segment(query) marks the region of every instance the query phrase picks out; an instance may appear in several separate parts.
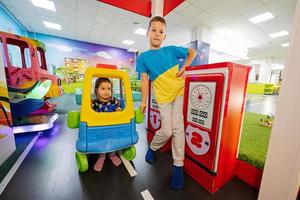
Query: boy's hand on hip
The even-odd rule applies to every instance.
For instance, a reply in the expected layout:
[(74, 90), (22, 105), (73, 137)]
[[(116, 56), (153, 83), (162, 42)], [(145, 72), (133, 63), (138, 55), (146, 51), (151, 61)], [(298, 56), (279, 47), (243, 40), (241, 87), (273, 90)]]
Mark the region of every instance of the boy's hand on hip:
[(143, 104), (140, 105), (140, 109), (142, 113), (145, 113), (146, 109), (146, 104), (141, 103)]
[(180, 77), (184, 79), (185, 77), (184, 71), (180, 71), (175, 75), (178, 77)]

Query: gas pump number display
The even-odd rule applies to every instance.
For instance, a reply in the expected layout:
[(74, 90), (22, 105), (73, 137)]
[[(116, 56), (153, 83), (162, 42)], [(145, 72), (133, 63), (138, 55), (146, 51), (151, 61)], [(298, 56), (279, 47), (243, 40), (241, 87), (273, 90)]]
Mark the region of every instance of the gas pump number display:
[(189, 98), (187, 114), (187, 121), (191, 122), (206, 128), (211, 129), (212, 127), (213, 112), (214, 106), (215, 95), (216, 87), (216, 82), (190, 82), (189, 85)]

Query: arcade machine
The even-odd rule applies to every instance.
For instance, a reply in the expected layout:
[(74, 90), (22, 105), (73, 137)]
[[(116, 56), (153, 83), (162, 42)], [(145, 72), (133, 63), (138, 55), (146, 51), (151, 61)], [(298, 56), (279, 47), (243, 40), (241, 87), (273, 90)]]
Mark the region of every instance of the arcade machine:
[(206, 189), (212, 193), (218, 191), (220, 187), (230, 180), (234, 176), (234, 172), (237, 161), (238, 151), (244, 111), (244, 106), (246, 99), (246, 91), (250, 67), (225, 62), (221, 63), (189, 67), (186, 70), (184, 102), (184, 117), (186, 134), (185, 165), (184, 163), (185, 172), (188, 174)]

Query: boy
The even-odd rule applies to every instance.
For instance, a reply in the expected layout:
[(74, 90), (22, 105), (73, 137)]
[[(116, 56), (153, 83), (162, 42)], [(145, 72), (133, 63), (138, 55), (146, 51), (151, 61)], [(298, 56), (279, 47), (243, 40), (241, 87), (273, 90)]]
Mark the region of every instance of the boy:
[[(156, 16), (150, 20), (147, 34), (150, 44), (150, 49), (139, 56), (137, 63), (137, 71), (141, 73), (141, 84), (142, 100), (140, 108), (143, 113), (145, 111), (149, 87), (148, 74), (153, 86), (154, 92), (161, 116), (161, 129), (157, 131), (150, 145), (145, 158), (146, 162), (153, 164), (155, 160), (155, 151), (159, 149), (172, 137), (172, 147), (173, 167), (170, 185), (172, 189), (183, 189), (183, 167), (185, 139), (183, 116), (183, 103), (184, 81), (184, 72), (186, 66), (190, 65), (197, 53), (195, 49), (172, 46), (161, 47), (162, 43), (165, 38), (166, 21), (162, 17)], [(187, 59), (179, 71), (178, 59)]]

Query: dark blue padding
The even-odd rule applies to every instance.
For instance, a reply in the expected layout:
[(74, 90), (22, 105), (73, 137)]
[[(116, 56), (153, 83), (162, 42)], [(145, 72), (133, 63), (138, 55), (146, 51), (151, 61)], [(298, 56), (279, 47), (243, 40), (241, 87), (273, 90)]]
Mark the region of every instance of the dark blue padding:
[(42, 107), (44, 104), (44, 100), (38, 99), (24, 99), (17, 103), (13, 103), (11, 102), (10, 101), (11, 111), (13, 118), (21, 117), (21, 116), (30, 114), (30, 113), (35, 111)]
[(123, 149), (132, 145), (136, 144), (138, 140), (138, 135), (136, 129), (135, 123), (135, 119), (132, 119), (130, 123), (126, 124), (106, 126), (91, 127), (87, 127), (86, 122), (80, 122), (79, 129), (79, 137), (76, 143), (76, 148), (79, 152), (88, 153), (103, 153), (110, 152)]

